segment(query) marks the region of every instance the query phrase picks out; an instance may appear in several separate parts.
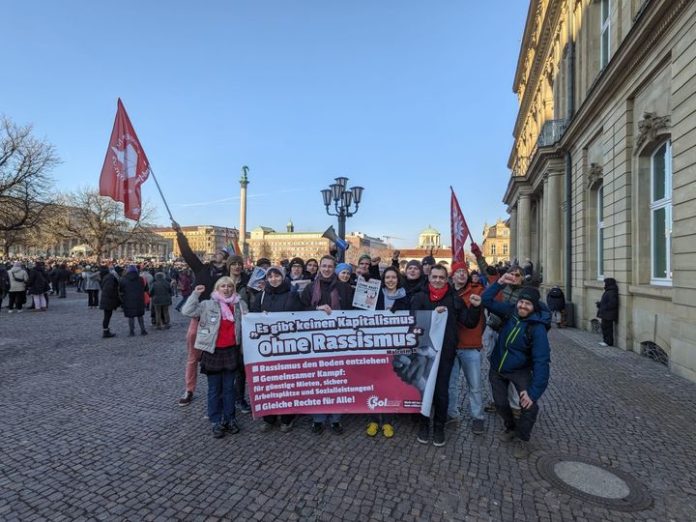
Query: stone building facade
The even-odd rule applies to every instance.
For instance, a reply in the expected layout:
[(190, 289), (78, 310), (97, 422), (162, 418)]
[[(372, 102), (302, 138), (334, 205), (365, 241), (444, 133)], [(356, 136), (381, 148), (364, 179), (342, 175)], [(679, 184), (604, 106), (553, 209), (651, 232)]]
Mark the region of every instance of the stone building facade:
[(512, 240), (511, 257), (529, 257), (543, 269), (544, 286), (561, 285), (574, 306), (573, 315), (576, 325), (588, 329), (596, 314), (595, 302), (601, 298), (604, 277), (616, 278), (620, 291), (620, 314), (616, 343), (627, 350), (662, 354), (674, 372), (696, 381), (696, 166), (696, 2), (685, 0), (531, 0), (514, 82), (520, 106), (514, 129), (514, 143), (509, 162), (512, 175), (503, 199), (509, 207)]
[(510, 260), (510, 228), (503, 220), (499, 219), (492, 225), (484, 224), (483, 236), (483, 240), (480, 247), (486, 261), (489, 265)]
[[(225, 247), (238, 238), (238, 230), (234, 228), (223, 227), (211, 225), (194, 225), (190, 226), (182, 226), (182, 232), (187, 239), (192, 250), (199, 256), (211, 256), (217, 251)], [(173, 255), (180, 258), (181, 254), (176, 238), (176, 232), (170, 227), (158, 227), (151, 230), (163, 238), (170, 240), (173, 244)]]

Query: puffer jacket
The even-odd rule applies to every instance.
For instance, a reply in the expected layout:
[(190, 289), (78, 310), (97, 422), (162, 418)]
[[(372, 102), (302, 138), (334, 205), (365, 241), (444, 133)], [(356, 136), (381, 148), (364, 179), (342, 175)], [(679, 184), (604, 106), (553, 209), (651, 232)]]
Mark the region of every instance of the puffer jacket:
[(619, 297), (619, 291), (617, 283), (614, 278), (606, 278), (604, 281), (604, 286), (605, 290), (599, 303), (598, 310), (598, 317), (605, 320), (618, 321)]
[(10, 283), (9, 292), (22, 292), (26, 291), (26, 284), (29, 277), (27, 271), (21, 267), (12, 267), (8, 272), (9, 279)]
[(531, 371), (532, 377), (527, 393), (533, 401), (537, 401), (545, 391), (549, 381), (550, 349), (546, 329), (550, 326), (551, 316), (549, 311), (545, 309), (539, 309), (523, 319), (518, 316), (516, 310), (516, 303), (502, 302), (496, 301), (495, 297), (502, 287), (496, 282), (489, 286), (482, 295), (483, 305), (490, 311), (503, 319), (504, 323), (500, 331), (496, 345), (491, 354), (490, 358), (491, 368), (501, 373), (507, 373), (517, 370), (527, 369)]
[(255, 295), (250, 306), (250, 311), (255, 312), (271, 312), (300, 311), (305, 309), (300, 301), (298, 292), (292, 289), (286, 278), (278, 287), (273, 287), (267, 283), (264, 290)]
[(101, 277), (98, 271), (84, 271), (80, 274), (84, 282), (83, 287), (84, 290), (99, 290)]
[[(194, 346), (197, 349), (211, 353), (215, 353), (215, 346), (222, 317), (219, 303), (211, 299), (200, 301), (200, 295), (195, 292), (193, 292), (184, 305), (182, 309), (182, 314), (189, 317), (196, 317), (200, 318), (198, 324)], [(238, 344), (241, 345), (242, 333), (241, 329), (242, 321), (242, 316), (249, 310), (246, 304), (242, 299), (234, 306), (235, 334)]]

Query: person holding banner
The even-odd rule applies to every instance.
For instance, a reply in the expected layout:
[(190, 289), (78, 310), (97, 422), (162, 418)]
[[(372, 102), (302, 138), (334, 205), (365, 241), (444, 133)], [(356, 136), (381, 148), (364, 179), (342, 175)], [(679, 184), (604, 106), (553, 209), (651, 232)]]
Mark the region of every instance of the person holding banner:
[[(498, 437), (504, 442), (515, 441), (514, 456), (518, 458), (526, 458), (530, 452), (528, 442), (539, 411), (538, 401), (547, 387), (549, 378), (550, 350), (547, 333), (551, 317), (550, 313), (541, 306), (539, 291), (532, 287), (523, 287), (515, 304), (495, 300), (497, 294), (506, 284), (514, 284), (520, 277), (507, 272), (496, 282), (491, 285), (482, 295), (484, 306), (503, 320), (503, 325), (490, 359), (489, 377), (497, 412), (504, 421), (505, 429)], [(519, 419), (515, 419), (508, 402), (508, 388), (510, 384), (514, 385), (519, 395), (522, 410)]]
[[(349, 284), (339, 281), (335, 273), (336, 261), (332, 255), (326, 255), (321, 258), (319, 265), (319, 270), (312, 284), (306, 286), (300, 295), (300, 299), (305, 311), (323, 311), (330, 315), (333, 310), (352, 310), (353, 291)], [(328, 417), (333, 433), (339, 435), (343, 433), (340, 414), (314, 414), (313, 419), (312, 432), (318, 435), (324, 431), (324, 425)]]
[(224, 276), (216, 281), (209, 299), (200, 302), (200, 298), (206, 291), (206, 287), (198, 284), (182, 309), (183, 315), (198, 319), (194, 347), (202, 352), (200, 360), (200, 372), (208, 376), (208, 400), (207, 409), (208, 417), (213, 426), (212, 430), (214, 438), (223, 438), (226, 432), (235, 434), (240, 431), (235, 419), (235, 378), (241, 359), (240, 341), (242, 337), (241, 327), (243, 314), (247, 312), (247, 307), (235, 290), (235, 284), (230, 277)]
[[(442, 265), (437, 264), (431, 268), (427, 287), (422, 291), (414, 295), (410, 304), (411, 311), (426, 310), (433, 310), (439, 313), (448, 313), (434, 393), (433, 445), (440, 447), (445, 445), (445, 436), (444, 429), (447, 418), (448, 404), (448, 389), (457, 343), (457, 326), (458, 322), (469, 328), (474, 328), (479, 322), (481, 313), (479, 296), (471, 296), (471, 307), (467, 307), (448, 282), (448, 269)], [(430, 418), (421, 415), (420, 426), (417, 438), (419, 443), (426, 444), (430, 441)]]
[(339, 263), (336, 268), (335, 272), (339, 280), (340, 281), (351, 285), (352, 273), (352, 265), (348, 263)]
[[(384, 271), (382, 275), (382, 285), (377, 300), (375, 310), (388, 310), (394, 312), (404, 310), (409, 310), (409, 300), (403, 287), (398, 269), (393, 266), (388, 266)], [(382, 434), (387, 438), (394, 437), (393, 416), (386, 414), (380, 414), (378, 415), (370, 415), (366, 432), (368, 436), (372, 437), (376, 436), (379, 431), (381, 424)]]
[[(263, 290), (254, 296), (250, 309), (251, 312), (265, 312), (267, 313), (300, 311), (304, 308), (299, 299), (299, 294), (292, 290), (290, 282), (285, 276), (282, 267), (272, 266), (266, 272), (266, 284)], [(279, 419), (280, 422), (280, 431), (286, 433), (291, 430), (295, 415), (268, 415), (263, 417), (262, 432), (270, 432)]]

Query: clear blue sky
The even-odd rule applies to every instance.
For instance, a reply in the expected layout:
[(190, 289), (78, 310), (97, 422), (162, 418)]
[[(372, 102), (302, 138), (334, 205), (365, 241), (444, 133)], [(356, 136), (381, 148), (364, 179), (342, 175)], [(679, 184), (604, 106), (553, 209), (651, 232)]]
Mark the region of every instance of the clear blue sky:
[[(250, 166), (248, 229), (262, 224), (282, 231), (290, 217), (298, 230), (322, 230), (336, 221), (325, 214), (319, 191), (340, 175), (366, 188), (360, 212), (348, 221), (347, 230), (400, 237), (395, 246), (415, 246), (418, 233), (429, 224), (439, 229), (449, 245), (449, 185), (454, 187), (475, 238), (480, 240), (483, 223), (507, 216), (501, 200), (510, 174), (506, 167), (517, 103), (511, 89), (528, 3), (523, 0), (373, 0), (137, 1), (29, 1), (5, 3), (2, 17), (3, 51), (0, 110), (19, 124), (34, 123), (35, 133), (54, 144), (63, 163), (53, 172), (59, 191), (97, 185), (114, 118), (117, 98), (121, 96), (176, 219), (182, 224), (238, 225), (240, 167)], [(169, 222), (152, 180), (143, 185), (143, 196), (157, 206), (159, 224)]]

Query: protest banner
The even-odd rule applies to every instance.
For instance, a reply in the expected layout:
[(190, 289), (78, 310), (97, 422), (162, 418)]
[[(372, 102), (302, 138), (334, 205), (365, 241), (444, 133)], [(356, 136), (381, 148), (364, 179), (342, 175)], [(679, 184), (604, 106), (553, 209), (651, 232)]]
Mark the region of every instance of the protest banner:
[(366, 280), (361, 276), (357, 278), (352, 307), (367, 310), (374, 310), (376, 306), (378, 296), (381, 285), (381, 280), (376, 278)]
[(323, 312), (250, 313), (244, 315), (242, 331), (245, 367), (254, 417), (277, 414), (347, 413), (421, 413), (429, 416), (441, 352), (447, 314), (428, 311), (409, 312), (369, 311), (334, 311), (329, 315)]

